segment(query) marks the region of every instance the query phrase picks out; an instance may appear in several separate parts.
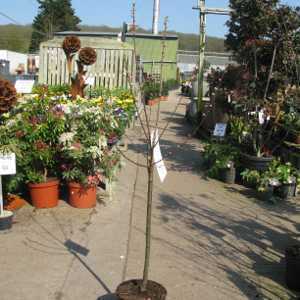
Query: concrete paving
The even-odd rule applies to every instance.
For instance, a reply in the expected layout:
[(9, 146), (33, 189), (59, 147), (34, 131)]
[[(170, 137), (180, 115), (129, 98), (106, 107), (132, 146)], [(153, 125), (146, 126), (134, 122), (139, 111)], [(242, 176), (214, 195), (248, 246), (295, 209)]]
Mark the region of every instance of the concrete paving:
[[(162, 106), (161, 128), (169, 121), (170, 125), (161, 141), (161, 146), (168, 170), (167, 180), (162, 185), (156, 174), (155, 181), (153, 216), (152, 248), (150, 278), (164, 285), (168, 291), (168, 299), (176, 300), (255, 299), (297, 299), (297, 295), (286, 288), (284, 284), (284, 248), (299, 239), (300, 219), (299, 198), (273, 206), (260, 202), (252, 191), (237, 185), (227, 185), (204, 177), (201, 171), (201, 141), (188, 137), (192, 130), (184, 121), (185, 105), (188, 99), (183, 99), (175, 114), (172, 113), (179, 98), (175, 91)], [(113, 198), (102, 197), (94, 210), (79, 210), (69, 207), (63, 200), (57, 209), (35, 211), (31, 206), (26, 206), (17, 212), (13, 229), (9, 232), (0, 234), (0, 300), (69, 300), (115, 300), (113, 293), (118, 284), (125, 279), (141, 277), (143, 269), (145, 220), (147, 183), (145, 170), (128, 162), (120, 173)], [(133, 160), (143, 164), (145, 147), (141, 128), (137, 125), (128, 134), (128, 150), (126, 154)], [(87, 257), (80, 254), (80, 246), (75, 251), (65, 246), (68, 239), (89, 250)]]

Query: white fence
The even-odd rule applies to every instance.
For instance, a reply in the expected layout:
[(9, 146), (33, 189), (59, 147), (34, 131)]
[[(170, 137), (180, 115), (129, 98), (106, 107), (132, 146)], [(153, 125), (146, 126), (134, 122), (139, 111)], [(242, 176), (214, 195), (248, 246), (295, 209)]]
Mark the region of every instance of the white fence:
[[(120, 87), (128, 88), (130, 80), (135, 82), (136, 74), (136, 66), (134, 57), (134, 53), (132, 49), (114, 49), (96, 48), (94, 47), (97, 53), (97, 60), (94, 65), (87, 67), (87, 77), (95, 77), (95, 82), (94, 87), (99, 87), (99, 86), (110, 89)], [(42, 46), (41, 45), (40, 54), (39, 84), (58, 85), (66, 84), (70, 83), (65, 54), (62, 48), (58, 47)], [(73, 72), (75, 72), (77, 68), (76, 64), (77, 54), (73, 61)]]

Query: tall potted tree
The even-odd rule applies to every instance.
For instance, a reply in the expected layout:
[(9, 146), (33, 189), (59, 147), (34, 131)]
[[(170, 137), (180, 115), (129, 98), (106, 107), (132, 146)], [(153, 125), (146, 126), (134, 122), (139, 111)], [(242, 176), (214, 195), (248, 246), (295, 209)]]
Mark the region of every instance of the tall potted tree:
[[(167, 295), (166, 289), (160, 284), (149, 279), (150, 254), (151, 250), (152, 207), (153, 195), (154, 173), (154, 168), (157, 162), (154, 156), (154, 150), (158, 143), (159, 138), (163, 135), (168, 125), (163, 130), (159, 136), (157, 130), (160, 113), (160, 101), (157, 106), (156, 117), (155, 121), (150, 119), (150, 113), (145, 105), (143, 106), (144, 120), (142, 120), (141, 114), (138, 114), (146, 141), (147, 141), (147, 164), (145, 165), (139, 164), (139, 166), (147, 168), (147, 177), (148, 181), (147, 188), (147, 210), (146, 223), (145, 246), (145, 253), (143, 277), (142, 279), (135, 279), (126, 281), (120, 284), (116, 289), (116, 293), (120, 300), (132, 300), (136, 299), (143, 300), (165, 300)], [(165, 50), (165, 43), (163, 39), (162, 46), (162, 57), (161, 62), (164, 60)], [(165, 27), (164, 34), (166, 34), (167, 26), (167, 17), (165, 20)], [(162, 91), (162, 82), (161, 80), (160, 89), (160, 96)], [(135, 15), (133, 12), (133, 24), (135, 24)], [(162, 74), (163, 63), (161, 63), (161, 74)], [(135, 13), (135, 4), (133, 10)]]

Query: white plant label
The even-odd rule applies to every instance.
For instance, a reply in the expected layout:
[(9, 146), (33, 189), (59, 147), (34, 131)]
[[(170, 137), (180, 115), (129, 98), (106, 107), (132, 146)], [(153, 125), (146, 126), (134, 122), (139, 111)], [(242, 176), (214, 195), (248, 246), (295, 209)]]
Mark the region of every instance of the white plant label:
[(6, 155), (0, 154), (0, 176), (5, 175), (12, 175), (16, 174), (16, 157), (14, 153), (10, 154), (4, 154)]
[(159, 142), (159, 137), (158, 130), (154, 130), (156, 131), (152, 131), (151, 136), (152, 145), (155, 145), (154, 150), (154, 161), (159, 177), (161, 182), (165, 182), (164, 181), (167, 175), (167, 170), (164, 163), (162, 156), (160, 147)]
[(220, 137), (224, 137), (226, 133), (227, 124), (225, 123), (216, 123), (215, 128), (213, 134), (213, 136)]
[(15, 84), (15, 86), (17, 93), (24, 94), (28, 94), (32, 93), (32, 91), (34, 84), (35, 81), (33, 80), (17, 80)]

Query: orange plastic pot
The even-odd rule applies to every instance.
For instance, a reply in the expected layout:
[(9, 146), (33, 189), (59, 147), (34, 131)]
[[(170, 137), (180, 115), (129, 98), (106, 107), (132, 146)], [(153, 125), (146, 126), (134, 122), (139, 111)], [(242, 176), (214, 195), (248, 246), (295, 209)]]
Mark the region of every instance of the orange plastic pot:
[(96, 206), (96, 195), (97, 189), (96, 191), (96, 186), (84, 186), (80, 184), (74, 182), (70, 182), (68, 185), (69, 189), (69, 204), (74, 207), (77, 208), (83, 209), (92, 208)]
[(36, 184), (32, 183), (28, 184), (29, 192), (30, 192), (31, 200), (33, 206), (40, 209), (47, 208), (52, 208), (57, 206), (58, 205), (59, 197), (59, 181), (54, 179), (55, 180), (50, 180), (44, 183), (40, 183)]

